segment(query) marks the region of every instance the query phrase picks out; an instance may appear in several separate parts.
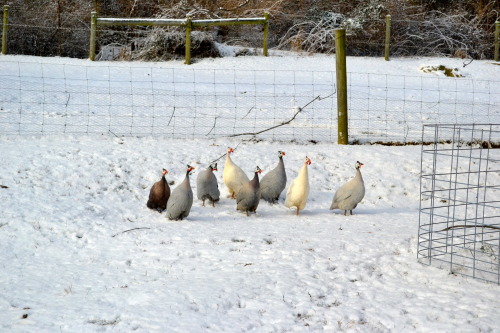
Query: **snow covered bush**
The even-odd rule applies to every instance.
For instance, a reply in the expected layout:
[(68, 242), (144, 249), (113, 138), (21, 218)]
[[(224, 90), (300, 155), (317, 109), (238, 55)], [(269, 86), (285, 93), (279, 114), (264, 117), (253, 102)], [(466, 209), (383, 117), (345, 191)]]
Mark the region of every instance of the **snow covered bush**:
[[(178, 31), (170, 31), (158, 28), (152, 31), (146, 38), (142, 39), (136, 40), (137, 47), (135, 51), (132, 51), (132, 59), (136, 60), (155, 61), (159, 61), (179, 58), (183, 58), (185, 53), (185, 33)], [(213, 36), (209, 33), (198, 31), (192, 31), (191, 36), (191, 55), (193, 58), (200, 57), (220, 57), (219, 49), (215, 46)]]

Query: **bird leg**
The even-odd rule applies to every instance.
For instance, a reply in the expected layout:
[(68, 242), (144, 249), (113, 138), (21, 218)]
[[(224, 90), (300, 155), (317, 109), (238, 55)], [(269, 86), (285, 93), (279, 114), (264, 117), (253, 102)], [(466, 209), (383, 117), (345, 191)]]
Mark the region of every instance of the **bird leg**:
[(246, 214), (248, 217), (249, 215), (249, 213), (247, 209)]
[(353, 215), (353, 211), (351, 209), (350, 211), (350, 215)]
[(231, 194), (231, 199), (235, 199), (235, 194), (233, 191)]
[(344, 211), (344, 216), (348, 216), (346, 215), (347, 211), (347, 210)]
[(215, 207), (215, 201), (212, 201), (212, 206)]
[(205, 206), (205, 200), (203, 200), (203, 202), (202, 206)]
[(298, 217), (299, 213), (299, 209), (297, 206), (296, 214)]

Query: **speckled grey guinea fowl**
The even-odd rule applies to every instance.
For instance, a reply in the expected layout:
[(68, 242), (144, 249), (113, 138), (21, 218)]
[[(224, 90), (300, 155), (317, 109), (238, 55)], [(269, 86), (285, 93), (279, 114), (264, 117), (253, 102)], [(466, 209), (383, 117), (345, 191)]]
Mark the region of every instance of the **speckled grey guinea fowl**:
[(279, 161), (277, 166), (263, 177), (260, 182), (261, 198), (266, 201), (274, 204), (278, 200), (280, 195), (285, 188), (287, 180), (286, 173), (283, 160), (283, 156), (285, 156), (285, 152), (279, 151), (278, 152)]
[(187, 170), (186, 175), (184, 181), (175, 188), (172, 192), (167, 204), (167, 216), (169, 220), (182, 220), (188, 216), (193, 202), (193, 192), (191, 188), (189, 177), (191, 171), (195, 168), (187, 164)]
[(335, 194), (331, 205), (329, 210), (338, 209), (344, 210), (344, 215), (346, 215), (348, 209), (351, 215), (353, 215), (352, 211), (357, 205), (364, 197), (365, 193), (365, 188), (363, 179), (360, 170), (361, 166), (364, 164), (358, 161), (357, 161), (355, 165), (356, 173), (354, 178), (349, 181), (337, 190)]
[(212, 206), (215, 206), (215, 202), (219, 201), (220, 197), (220, 192), (218, 187), (218, 183), (215, 175), (212, 171), (217, 171), (217, 163), (214, 163), (205, 170), (201, 171), (198, 175), (197, 180), (197, 198), (203, 201), (203, 206), (205, 206), (205, 200), (209, 200), (212, 202)]
[(259, 178), (258, 174), (262, 172), (262, 171), (257, 165), (253, 179), (246, 183), (242, 185), (236, 195), (237, 209), (243, 212), (246, 212), (246, 215), (249, 216), (249, 212), (253, 212), (255, 213), (259, 203), (261, 195), (260, 190)]
[(151, 209), (156, 209), (161, 212), (166, 209), (167, 203), (170, 196), (170, 188), (166, 180), (165, 176), (168, 172), (165, 168), (162, 171), (162, 177), (159, 182), (154, 183), (150, 190), (149, 197), (147, 203), (147, 207)]

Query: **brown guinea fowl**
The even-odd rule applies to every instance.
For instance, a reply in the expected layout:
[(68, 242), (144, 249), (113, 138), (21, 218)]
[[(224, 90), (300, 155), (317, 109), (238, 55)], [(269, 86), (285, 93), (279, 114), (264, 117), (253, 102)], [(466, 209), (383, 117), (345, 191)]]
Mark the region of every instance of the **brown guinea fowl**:
[(162, 177), (159, 182), (154, 183), (150, 190), (149, 199), (147, 202), (147, 207), (151, 209), (156, 209), (161, 212), (166, 209), (167, 203), (170, 196), (170, 188), (164, 176), (169, 172), (164, 168), (162, 171)]

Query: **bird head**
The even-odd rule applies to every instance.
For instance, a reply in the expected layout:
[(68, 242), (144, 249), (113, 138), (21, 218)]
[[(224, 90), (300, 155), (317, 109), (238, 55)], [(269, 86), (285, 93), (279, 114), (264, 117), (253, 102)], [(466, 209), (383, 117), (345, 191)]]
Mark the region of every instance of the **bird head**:
[(256, 166), (255, 173), (262, 173), (262, 170), (258, 167), (260, 166)]
[(234, 149), (230, 147), (228, 147), (227, 152), (229, 154), (234, 152)]
[(357, 169), (360, 169), (364, 164), (358, 161), (357, 161), (355, 165), (356, 170)]
[(167, 171), (164, 167), (162, 170), (162, 176), (166, 175), (167, 173), (168, 175), (168, 169)]
[(187, 173), (189, 173), (190, 175), (191, 171), (193, 171), (195, 169), (192, 165), (191, 167), (188, 163), (187, 168)]
[(217, 167), (217, 163), (214, 163), (210, 165), (210, 169), (213, 171), (218, 171)]
[(281, 159), (281, 157), (286, 155), (284, 151), (278, 151), (278, 157), (280, 157)]
[(310, 160), (311, 159), (306, 156), (305, 160), (305, 164), (309, 165), (313, 162)]

